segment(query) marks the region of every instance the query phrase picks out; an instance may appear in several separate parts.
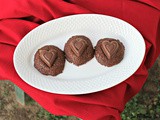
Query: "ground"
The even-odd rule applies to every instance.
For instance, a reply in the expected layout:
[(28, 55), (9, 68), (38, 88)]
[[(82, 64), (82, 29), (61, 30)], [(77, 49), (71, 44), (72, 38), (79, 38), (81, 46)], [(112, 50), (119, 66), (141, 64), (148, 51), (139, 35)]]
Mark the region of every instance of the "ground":
[[(159, 120), (160, 118), (160, 61), (156, 61), (154, 65), (149, 71), (149, 75), (147, 81), (140, 92), (128, 102), (124, 111), (121, 115), (123, 120)], [(46, 111), (39, 105), (34, 101), (30, 99), (27, 103), (27, 105), (23, 106), (18, 103), (17, 102), (15, 96), (14, 87), (12, 83), (8, 81), (0, 81), (0, 120), (78, 120), (78, 119), (72, 116), (66, 117), (68, 116), (56, 116), (52, 115)]]

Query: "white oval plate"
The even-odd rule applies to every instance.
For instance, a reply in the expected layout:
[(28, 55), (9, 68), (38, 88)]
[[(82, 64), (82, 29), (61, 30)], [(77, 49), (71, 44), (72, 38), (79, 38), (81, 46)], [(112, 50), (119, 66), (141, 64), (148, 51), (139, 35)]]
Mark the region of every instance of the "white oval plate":
[[(132, 75), (139, 67), (144, 57), (145, 49), (145, 44), (143, 38), (139, 32), (132, 26), (126, 22), (122, 20), (110, 16), (94, 14), (81, 14), (79, 15), (75, 15), (64, 17), (50, 21), (46, 23), (41, 25), (30, 32), (23, 38), (16, 48), (14, 55), (14, 65), (17, 72), (20, 77), (27, 83), (32, 86), (41, 90), (53, 93), (64, 94), (83, 94), (95, 92), (103, 90), (114, 86), (122, 82)], [(78, 67), (66, 61), (65, 67), (63, 73), (55, 77), (42, 75), (33, 67), (34, 61), (34, 55), (36, 51), (40, 48), (45, 45), (55, 45), (64, 50), (64, 45), (67, 41), (72, 35), (84, 35), (90, 38), (94, 47), (98, 40), (102, 38), (113, 38), (118, 39), (124, 44), (125, 48), (125, 52), (124, 59), (118, 64), (112, 67), (105, 67), (101, 65), (96, 61), (95, 57), (90, 61), (82, 66)]]

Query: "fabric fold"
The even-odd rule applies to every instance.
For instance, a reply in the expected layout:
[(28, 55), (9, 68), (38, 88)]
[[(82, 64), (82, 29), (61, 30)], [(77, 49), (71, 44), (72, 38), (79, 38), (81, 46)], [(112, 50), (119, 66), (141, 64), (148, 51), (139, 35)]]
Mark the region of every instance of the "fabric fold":
[(135, 0), (141, 2), (150, 6), (157, 9), (158, 10), (160, 10), (160, 1), (158, 0)]

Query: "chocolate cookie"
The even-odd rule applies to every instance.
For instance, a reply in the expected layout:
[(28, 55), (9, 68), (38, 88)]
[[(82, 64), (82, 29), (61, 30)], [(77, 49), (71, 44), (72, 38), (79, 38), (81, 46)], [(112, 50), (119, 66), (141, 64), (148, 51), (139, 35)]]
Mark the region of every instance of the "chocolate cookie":
[(120, 63), (123, 58), (124, 54), (124, 52), (125, 48), (123, 44), (118, 40), (110, 38), (103, 38), (105, 39), (100, 39), (97, 44), (95, 48), (95, 56), (98, 62), (103, 65), (106, 66), (110, 67), (119, 63)]
[(64, 50), (66, 57), (66, 58), (69, 62), (74, 64), (78, 66), (84, 64), (90, 60), (94, 57), (94, 50), (91, 42), (90, 39), (84, 36), (80, 35), (75, 35), (77, 36), (72, 36), (67, 42), (65, 45)]
[(65, 63), (65, 59), (64, 52), (57, 47), (52, 45), (48, 45), (46, 46), (45, 46), (39, 49), (36, 53), (34, 57), (34, 67), (41, 73), (45, 75), (50, 75), (55, 76), (63, 72), (64, 67)]

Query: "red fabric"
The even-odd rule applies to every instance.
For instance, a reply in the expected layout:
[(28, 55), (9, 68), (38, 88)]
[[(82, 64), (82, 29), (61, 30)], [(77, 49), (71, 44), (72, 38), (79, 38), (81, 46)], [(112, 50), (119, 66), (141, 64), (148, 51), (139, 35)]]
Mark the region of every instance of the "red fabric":
[[(64, 0), (66, 1), (60, 0), (3, 0), (0, 4), (0, 79), (7, 79), (11, 81), (17, 85), (21, 88), (30, 96), (36, 101), (43, 107), (50, 112), (54, 114), (61, 115), (74, 115), (85, 120), (120, 120), (120, 114), (124, 109), (126, 102), (137, 93), (138, 93), (141, 88), (145, 82), (148, 73), (147, 70), (152, 66), (160, 52), (160, 4), (159, 0), (136, 0), (132, 1), (114, 0)], [(69, 15), (75, 14), (79, 14), (81, 13), (96, 13), (114, 16), (124, 20), (128, 22), (134, 26), (140, 31), (143, 36), (145, 40), (146, 46), (146, 50), (145, 57), (142, 64), (136, 72), (129, 78), (124, 82), (112, 88), (95, 93), (84, 95), (61, 95), (44, 92), (32, 87), (21, 80), (15, 71), (13, 64), (13, 55), (15, 48), (24, 35), (42, 23), (46, 22), (50, 20)]]

